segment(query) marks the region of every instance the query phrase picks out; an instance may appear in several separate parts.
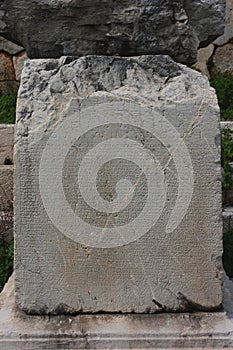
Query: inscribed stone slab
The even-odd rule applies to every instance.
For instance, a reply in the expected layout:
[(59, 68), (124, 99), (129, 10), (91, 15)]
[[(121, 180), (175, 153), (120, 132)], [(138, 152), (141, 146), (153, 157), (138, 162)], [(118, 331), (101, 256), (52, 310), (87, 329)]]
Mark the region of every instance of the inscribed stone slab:
[(22, 309), (29, 313), (44, 314), (87, 312), (126, 312), (151, 313), (160, 311), (213, 310), (220, 306), (222, 301), (221, 272), (222, 236), (221, 213), (221, 174), (219, 148), (219, 113), (216, 97), (206, 78), (199, 73), (175, 62), (167, 56), (143, 56), (135, 58), (89, 56), (78, 59), (67, 57), (57, 60), (33, 60), (26, 63), (22, 77), (18, 103), (15, 151), (15, 225), (16, 247), (15, 278), (15, 299)]

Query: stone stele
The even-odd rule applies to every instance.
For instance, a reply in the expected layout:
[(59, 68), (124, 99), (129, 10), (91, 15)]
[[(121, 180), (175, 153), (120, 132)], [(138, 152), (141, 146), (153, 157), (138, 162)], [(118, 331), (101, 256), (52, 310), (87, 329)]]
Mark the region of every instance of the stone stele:
[(65, 57), (58, 59), (27, 61), (23, 72), (18, 102), (15, 148), (15, 233), (16, 245), (15, 268), (15, 299), (20, 308), (30, 314), (46, 314), (112, 312), (154, 313), (160, 311), (217, 310), (222, 304), (222, 274), (221, 175), (219, 147), (219, 111), (215, 94), (207, 79), (199, 73), (175, 62), (167, 56), (146, 56), (131, 58), (90, 56), (77, 59)]
[(130, 56), (148, 54), (167, 54), (177, 61), (190, 65), (195, 63), (198, 46), (205, 47), (224, 32), (225, 0), (123, 0), (30, 0), (30, 6), (27, 0), (0, 0), (0, 34), (6, 38), (23, 46), (30, 58), (53, 58), (68, 55), (84, 56), (89, 54)]

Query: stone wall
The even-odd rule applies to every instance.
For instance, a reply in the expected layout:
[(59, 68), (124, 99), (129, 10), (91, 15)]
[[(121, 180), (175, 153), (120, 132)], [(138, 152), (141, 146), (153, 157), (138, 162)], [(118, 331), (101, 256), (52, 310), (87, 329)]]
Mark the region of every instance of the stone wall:
[(10, 241), (13, 236), (13, 155), (14, 133), (14, 125), (8, 125), (0, 124), (0, 239)]
[(0, 94), (10, 94), (13, 92), (17, 92), (19, 85), (20, 78), (24, 62), (27, 58), (27, 55), (23, 47), (17, 45), (7, 40), (0, 36)]
[[(10, 241), (13, 236), (13, 156), (14, 134), (14, 125), (6, 124), (0, 124), (0, 239)], [(27, 57), (27, 55), (23, 47), (17, 45), (1, 37), (0, 38), (0, 96), (8, 94), (17, 93), (23, 65)]]
[[(218, 78), (222, 74), (228, 72), (233, 76), (233, 0), (226, 0), (226, 22), (224, 34), (215, 40), (215, 41), (205, 48), (201, 48), (198, 52), (198, 58), (196, 64), (193, 66), (209, 77), (208, 78), (212, 80)], [(230, 205), (232, 208), (227, 208), (225, 216), (233, 218), (233, 188), (229, 189), (224, 196), (224, 200), (226, 201), (226, 206)], [(232, 121), (222, 122), (222, 128), (227, 128), (233, 130), (233, 125)], [(232, 118), (230, 113), (224, 115), (224, 119), (229, 119), (233, 120), (233, 116)], [(229, 97), (233, 96), (233, 91), (228, 91)], [(233, 227), (233, 221), (231, 226)]]
[(215, 71), (216, 72), (223, 73), (227, 71), (233, 72), (233, 11), (233, 0), (226, 0), (226, 22), (224, 34), (215, 40), (215, 41), (205, 48), (199, 49), (197, 63), (195, 64), (196, 68), (200, 69), (203, 73), (210, 77), (211, 72)]

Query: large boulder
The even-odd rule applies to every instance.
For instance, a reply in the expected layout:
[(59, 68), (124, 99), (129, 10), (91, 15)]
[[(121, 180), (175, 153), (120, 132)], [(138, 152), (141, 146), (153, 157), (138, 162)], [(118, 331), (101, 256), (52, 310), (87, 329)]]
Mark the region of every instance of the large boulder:
[(84, 56), (89, 54), (131, 56), (146, 54), (168, 54), (176, 61), (190, 65), (196, 62), (197, 47), (207, 45), (224, 32), (225, 0), (133, 0), (126, 1), (94, 0), (31, 0), (29, 5), (28, 0), (1, 0), (0, 9), (0, 34), (12, 41), (25, 47), (30, 58), (54, 58), (66, 55)]

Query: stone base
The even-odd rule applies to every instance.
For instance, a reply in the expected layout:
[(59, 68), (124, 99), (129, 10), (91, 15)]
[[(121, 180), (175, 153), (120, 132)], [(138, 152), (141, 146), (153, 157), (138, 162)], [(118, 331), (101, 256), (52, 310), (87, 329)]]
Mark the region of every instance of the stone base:
[(104, 314), (69, 316), (29, 316), (18, 309), (14, 303), (13, 295), (14, 293), (13, 278), (11, 278), (1, 294), (0, 303), (0, 350), (22, 350), (73, 349), (171, 349), (182, 348), (186, 349), (193, 348), (233, 349), (233, 283), (229, 280), (225, 282), (225, 291), (224, 312), (204, 313), (157, 314), (153, 315), (131, 314), (122, 315), (118, 314)]

